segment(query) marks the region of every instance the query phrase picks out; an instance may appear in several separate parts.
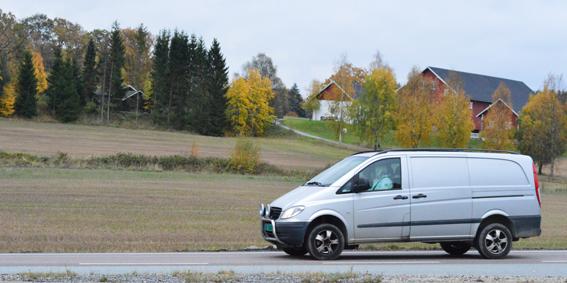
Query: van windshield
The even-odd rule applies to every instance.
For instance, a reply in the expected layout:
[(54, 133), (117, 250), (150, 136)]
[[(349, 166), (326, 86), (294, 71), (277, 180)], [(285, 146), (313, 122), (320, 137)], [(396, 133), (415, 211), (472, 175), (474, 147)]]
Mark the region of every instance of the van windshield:
[(304, 184), (307, 186), (329, 186), (349, 171), (369, 158), (364, 156), (351, 156), (344, 159), (318, 174), (306, 183)]

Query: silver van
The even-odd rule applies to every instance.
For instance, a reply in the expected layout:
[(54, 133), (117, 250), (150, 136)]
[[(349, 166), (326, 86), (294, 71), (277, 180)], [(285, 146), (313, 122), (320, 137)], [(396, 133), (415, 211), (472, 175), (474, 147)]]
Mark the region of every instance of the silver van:
[(490, 259), (502, 258), (508, 254), (514, 241), (524, 238), (541, 235), (540, 199), (537, 174), (532, 160), (529, 156), (511, 153), (459, 150), (422, 149), (418, 150), (390, 150), (358, 153), (348, 157), (322, 172), (301, 186), (284, 195), (267, 205), (260, 205), (261, 231), (264, 239), (276, 245), (288, 254), (294, 256), (302, 256), (309, 252), (315, 259), (326, 260), (338, 258), (344, 249), (356, 248), (358, 244), (380, 242), (412, 242), (439, 243), (444, 251), (452, 255), (462, 255), (472, 247), (478, 250), (482, 257)]

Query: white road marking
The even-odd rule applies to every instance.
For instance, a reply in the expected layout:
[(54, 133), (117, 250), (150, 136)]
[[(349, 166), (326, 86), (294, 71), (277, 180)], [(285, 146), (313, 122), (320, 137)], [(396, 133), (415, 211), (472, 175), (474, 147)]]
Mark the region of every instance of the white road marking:
[(139, 265), (158, 266), (179, 265), (183, 266), (184, 265), (208, 265), (208, 263), (193, 263), (195, 262), (179, 263), (174, 262), (172, 263), (165, 263), (161, 262), (159, 263), (143, 262), (117, 263), (97, 262), (90, 263), (86, 262), (88, 263), (79, 263), (79, 265), (89, 265), (110, 266), (126, 266)]
[(540, 261), (543, 263), (567, 263), (567, 260), (549, 260), (547, 261)]
[(323, 262), (323, 264), (336, 265), (360, 264), (438, 264), (441, 262), (437, 261), (340, 261), (336, 262)]

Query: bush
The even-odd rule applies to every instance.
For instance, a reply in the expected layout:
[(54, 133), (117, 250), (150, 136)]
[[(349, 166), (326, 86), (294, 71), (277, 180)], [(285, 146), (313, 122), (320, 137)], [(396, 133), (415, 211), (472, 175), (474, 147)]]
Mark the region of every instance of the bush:
[(193, 141), (191, 148), (191, 156), (193, 157), (197, 157), (199, 152), (199, 148), (195, 141)]
[(260, 155), (260, 151), (259, 147), (255, 145), (252, 141), (241, 139), (236, 142), (236, 144), (233, 152), (230, 158), (229, 163), (230, 169), (242, 173), (247, 173), (251, 174), (256, 173), (256, 170), (259, 163)]
[(84, 108), (84, 112), (87, 114), (94, 114), (98, 113), (98, 109), (97, 104), (93, 101), (88, 101), (85, 106)]
[(150, 156), (127, 153), (119, 153), (108, 156), (96, 156), (83, 159), (75, 159), (62, 152), (52, 156), (37, 156), (25, 153), (10, 153), (0, 151), (0, 167), (62, 168), (112, 169), (138, 170), (149, 171), (176, 171), (222, 173), (232, 173), (262, 175), (273, 175), (298, 177), (308, 179), (316, 174), (318, 170), (314, 171), (308, 170), (287, 170), (267, 163), (259, 162), (259, 148), (250, 142), (243, 141), (236, 144), (235, 151), (230, 159), (211, 157), (203, 157), (174, 155), (166, 156)]

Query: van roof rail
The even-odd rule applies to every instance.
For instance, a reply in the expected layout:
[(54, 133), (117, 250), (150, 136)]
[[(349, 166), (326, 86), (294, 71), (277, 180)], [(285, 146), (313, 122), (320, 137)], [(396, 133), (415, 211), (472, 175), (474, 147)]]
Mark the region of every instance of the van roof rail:
[(492, 153), (500, 153), (515, 154), (519, 154), (518, 152), (505, 150), (497, 150), (483, 149), (461, 148), (391, 148), (389, 149), (375, 150), (361, 151), (353, 154), (353, 155), (365, 153), (369, 153), (384, 154), (390, 152), (471, 152)]

